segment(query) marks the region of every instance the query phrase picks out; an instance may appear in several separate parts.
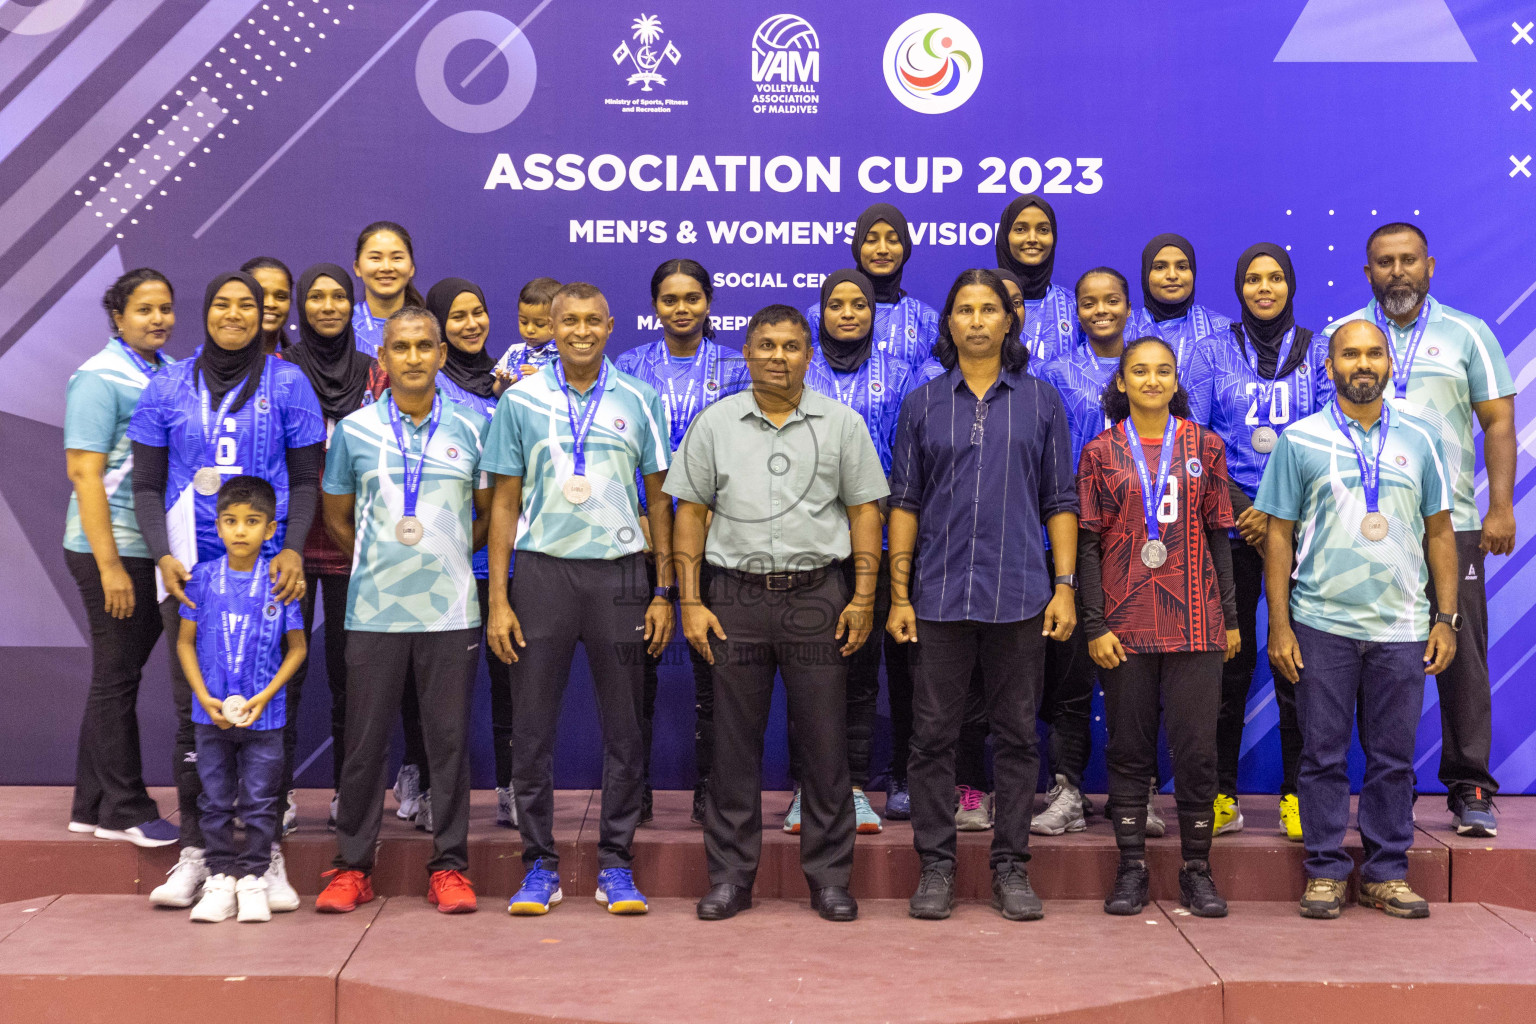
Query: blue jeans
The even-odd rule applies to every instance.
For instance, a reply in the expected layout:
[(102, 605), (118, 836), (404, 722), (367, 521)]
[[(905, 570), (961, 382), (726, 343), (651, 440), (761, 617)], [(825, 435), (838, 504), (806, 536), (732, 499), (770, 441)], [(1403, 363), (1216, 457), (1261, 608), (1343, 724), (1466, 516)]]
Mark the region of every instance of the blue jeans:
[(1369, 642), (1331, 634), (1297, 623), (1293, 626), (1304, 665), (1295, 694), (1303, 745), (1298, 780), (1300, 814), (1307, 852), (1306, 876), (1347, 880), (1354, 864), (1343, 848), (1349, 817), (1349, 782), (1346, 763), (1357, 706), (1360, 714), (1359, 731), (1367, 768), (1359, 797), (1358, 822), (1366, 857), (1361, 869), (1361, 881), (1374, 882), (1405, 878), (1414, 834), (1412, 815), (1415, 795), (1414, 744), (1422, 708), (1425, 679), (1423, 657), (1425, 642)]
[[(279, 800), (284, 769), (283, 730), (221, 729), (212, 725), (194, 723), (197, 767), (203, 790), (198, 799), (207, 867), (211, 874), (226, 874), (236, 878), (248, 875), (264, 876), (271, 859), (271, 846), (276, 840)], [(244, 846), (237, 846), (233, 822), (236, 812), (245, 824)]]

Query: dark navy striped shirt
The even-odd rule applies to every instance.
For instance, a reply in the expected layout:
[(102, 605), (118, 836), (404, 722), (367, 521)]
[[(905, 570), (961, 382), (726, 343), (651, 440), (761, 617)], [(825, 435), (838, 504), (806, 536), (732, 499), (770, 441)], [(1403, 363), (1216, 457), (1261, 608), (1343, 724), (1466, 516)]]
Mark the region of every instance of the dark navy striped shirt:
[(975, 399), (958, 367), (914, 389), (901, 408), (893, 451), (890, 504), (919, 516), (912, 598), (917, 617), (932, 621), (1017, 622), (1039, 615), (1051, 598), (1053, 570), (1047, 564), (1040, 525), (1053, 514), (1078, 512), (1070, 428), (1063, 403), (1055, 388), (1023, 371), (1004, 370), (982, 400)]

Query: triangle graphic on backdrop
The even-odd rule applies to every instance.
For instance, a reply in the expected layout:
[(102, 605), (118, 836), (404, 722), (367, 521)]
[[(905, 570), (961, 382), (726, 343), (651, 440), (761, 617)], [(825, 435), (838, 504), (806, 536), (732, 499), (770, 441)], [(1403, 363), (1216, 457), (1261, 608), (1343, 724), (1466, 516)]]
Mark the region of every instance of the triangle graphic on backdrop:
[(1309, 0), (1275, 58), (1275, 62), (1476, 62), (1476, 57), (1444, 0)]
[(65, 291), (64, 295), (0, 356), (0, 411), (62, 428), (67, 382), (75, 370), (105, 345), (111, 331), (100, 302), (105, 290), (125, 272), (121, 252), (115, 245)]

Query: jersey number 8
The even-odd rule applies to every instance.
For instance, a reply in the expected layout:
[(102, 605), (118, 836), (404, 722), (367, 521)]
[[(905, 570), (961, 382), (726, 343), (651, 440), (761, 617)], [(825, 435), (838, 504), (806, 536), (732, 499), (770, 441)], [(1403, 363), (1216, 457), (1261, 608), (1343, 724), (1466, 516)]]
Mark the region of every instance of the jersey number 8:
[(1169, 474), (1167, 490), (1158, 508), (1157, 519), (1159, 523), (1166, 524), (1176, 522), (1179, 517), (1179, 478), (1175, 475)]

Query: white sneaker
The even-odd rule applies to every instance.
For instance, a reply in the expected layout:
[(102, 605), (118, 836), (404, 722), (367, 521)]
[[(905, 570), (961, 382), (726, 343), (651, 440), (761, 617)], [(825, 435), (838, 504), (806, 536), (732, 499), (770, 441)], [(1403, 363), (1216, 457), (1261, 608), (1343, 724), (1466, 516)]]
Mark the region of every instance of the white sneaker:
[(270, 921), (271, 915), (265, 878), (247, 874), (236, 883), (235, 891), (238, 907), (238, 921), (242, 923), (262, 923)]
[(335, 832), (337, 825), (337, 819), (339, 803), (339, 794), (333, 792), (333, 796), (330, 800), (328, 821), (327, 822), (327, 830)]
[(419, 769), (416, 765), (402, 764), (393, 787), (393, 793), (399, 805), (396, 812), (397, 818), (408, 821), (414, 819), (419, 810), (421, 797)]
[(1047, 792), (1048, 804), (1047, 809), (1032, 818), (1030, 829), (1034, 834), (1055, 836), (1068, 832), (1082, 831), (1086, 829), (1082, 795), (1079, 788), (1069, 783), (1064, 775), (1058, 774), (1054, 776), (1056, 784)]
[(495, 824), (507, 828), (518, 828), (517, 813), (512, 791), (510, 787), (496, 787), (497, 801), (497, 812)]
[(233, 877), (222, 874), (208, 876), (203, 886), (203, 894), (189, 917), (193, 922), (214, 923), (223, 921), (235, 915), (237, 907), (236, 888), (236, 881)]
[(1149, 784), (1145, 836), (1154, 838), (1163, 837), (1166, 833), (1166, 823), (1156, 810), (1155, 801), (1158, 791), (1157, 783), (1155, 780)]
[(150, 895), (150, 903), (155, 906), (184, 908), (192, 906), (199, 891), (209, 876), (202, 848), (185, 847), (180, 850), (179, 860), (169, 872), (167, 881), (154, 889)]
[(273, 912), (288, 912), (298, 909), (300, 905), (300, 898), (287, 879), (284, 855), (279, 845), (273, 843), (269, 866), (262, 879), (265, 886), (265, 896), (266, 904)]
[(431, 800), (430, 790), (422, 792), (419, 801), (418, 811), (415, 817), (415, 828), (434, 835), (434, 823)]
[(286, 805), (282, 820), (282, 836), (290, 835), (296, 831), (298, 826), (298, 810), (296, 802), (296, 790), (288, 790)]

